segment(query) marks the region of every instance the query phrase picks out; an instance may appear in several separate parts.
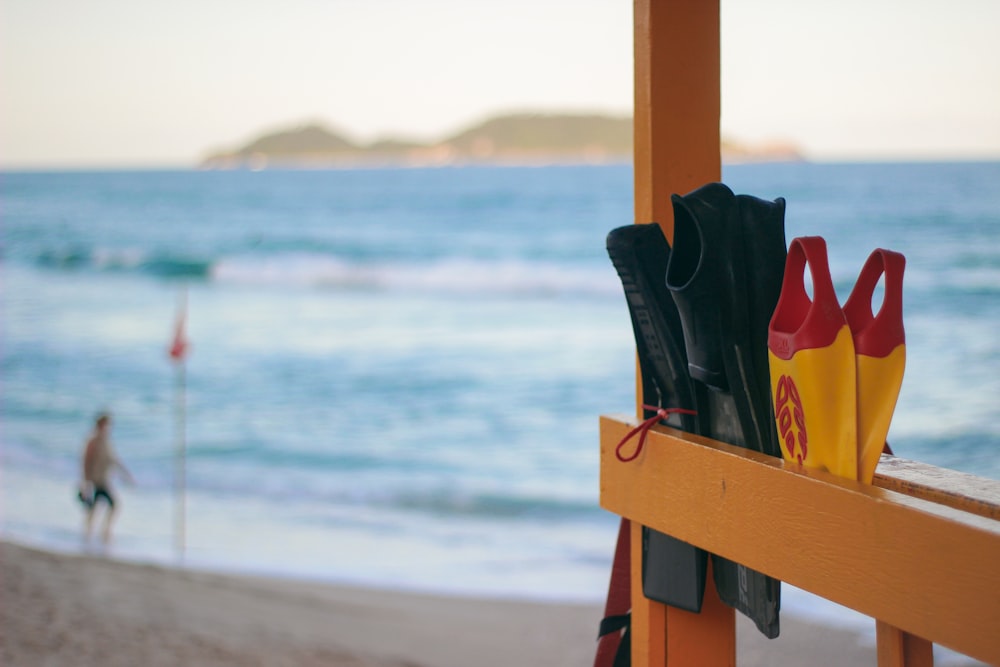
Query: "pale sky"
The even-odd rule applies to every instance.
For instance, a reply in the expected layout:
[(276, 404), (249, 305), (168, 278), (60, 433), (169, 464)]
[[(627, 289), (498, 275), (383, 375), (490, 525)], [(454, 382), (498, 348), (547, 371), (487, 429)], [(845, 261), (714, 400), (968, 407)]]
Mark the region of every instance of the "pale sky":
[[(186, 166), (214, 149), (236, 147), (261, 132), (318, 120), (363, 141), (387, 135), (432, 140), (453, 133), (496, 113), (523, 110), (630, 113), (632, 102), (632, 0), (86, 0), (0, 0), (0, 167)], [(796, 143), (812, 159), (1000, 158), (1000, 0), (722, 0), (722, 134), (749, 143), (778, 140)]]

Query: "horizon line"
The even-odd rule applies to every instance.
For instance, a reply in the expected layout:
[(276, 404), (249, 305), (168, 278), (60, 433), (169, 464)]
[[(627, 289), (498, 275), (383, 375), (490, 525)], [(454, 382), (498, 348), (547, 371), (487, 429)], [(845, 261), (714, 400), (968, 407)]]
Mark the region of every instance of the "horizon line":
[[(318, 165), (314, 166), (290, 164), (264, 168), (260, 171), (327, 171), (415, 169), (476, 168), (489, 167), (500, 168), (618, 166), (631, 166), (632, 159), (610, 159), (599, 162), (580, 160), (554, 160), (522, 161), (488, 160), (438, 164), (379, 163), (373, 164)], [(722, 160), (722, 167), (776, 164), (932, 164), (989, 163), (1000, 162), (1000, 153), (992, 154), (927, 153), (921, 154), (848, 155), (824, 156), (806, 155), (800, 160)], [(203, 168), (193, 161), (145, 161), (76, 162), (26, 163), (0, 164), (0, 173), (162, 171), (256, 171), (248, 168)]]

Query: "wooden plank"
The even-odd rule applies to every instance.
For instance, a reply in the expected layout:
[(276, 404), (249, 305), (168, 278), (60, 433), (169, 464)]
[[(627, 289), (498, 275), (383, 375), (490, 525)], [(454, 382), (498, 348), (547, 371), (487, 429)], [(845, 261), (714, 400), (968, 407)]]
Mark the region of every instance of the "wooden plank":
[(933, 647), (931, 642), (904, 632), (882, 621), (876, 621), (877, 651), (877, 658), (879, 667), (933, 667)]
[[(722, 602), (714, 586), (710, 560), (702, 611), (697, 614), (659, 604), (644, 597), (641, 587), (641, 557), (633, 560), (632, 582), (632, 665), (701, 667), (713, 665), (720, 667), (732, 667), (736, 664), (735, 611)], [(632, 554), (642, 554), (642, 526), (632, 521)]]
[(632, 658), (631, 663), (632, 667), (661, 667), (667, 663), (667, 627), (666, 606), (647, 599), (642, 592), (641, 579), (642, 525), (632, 521), (632, 578), (632, 615), (631, 626)]
[[(639, 223), (659, 222), (668, 240), (673, 239), (672, 193), (684, 194), (704, 184), (721, 179), (720, 136), (720, 37), (718, 0), (634, 0), (634, 191), (635, 221)], [(641, 541), (633, 546), (633, 663), (636, 667), (732, 666), (735, 653), (735, 619), (730, 610), (695, 615), (647, 601), (641, 594)], [(642, 395), (637, 376), (637, 398)]]
[(668, 607), (667, 664), (671, 666), (698, 667), (713, 665), (717, 667), (735, 667), (736, 661), (735, 610), (723, 603), (714, 584), (711, 559), (709, 559), (705, 592), (701, 612), (697, 614)]
[(990, 663), (1000, 663), (1000, 637), (995, 630), (1000, 608), (1000, 522), (904, 494), (810, 470), (764, 455), (662, 427), (652, 429), (640, 458), (625, 464), (615, 458), (615, 447), (635, 421), (605, 417), (601, 418), (601, 504), (606, 509), (722, 555), (913, 634)]
[(670, 197), (673, 193), (684, 194), (707, 183), (721, 180), (721, 160), (719, 128), (721, 114), (719, 4), (717, 0), (634, 0), (634, 194), (635, 220), (639, 223), (660, 222), (668, 239), (672, 240), (673, 221)]
[(969, 474), (936, 467), (928, 464), (882, 454), (873, 483), (876, 486), (990, 518), (1000, 520), (1000, 486), (995, 481)]

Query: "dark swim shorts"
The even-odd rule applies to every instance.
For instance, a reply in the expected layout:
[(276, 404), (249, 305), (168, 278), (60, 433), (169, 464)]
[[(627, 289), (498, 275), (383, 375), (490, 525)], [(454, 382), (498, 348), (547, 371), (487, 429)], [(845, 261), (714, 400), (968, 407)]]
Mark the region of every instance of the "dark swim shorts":
[(83, 490), (78, 491), (78, 500), (89, 509), (93, 508), (96, 504), (98, 499), (103, 497), (108, 504), (110, 508), (114, 508), (114, 499), (109, 490), (102, 486), (97, 486), (95, 485), (93, 489), (93, 493), (91, 497), (85, 496)]

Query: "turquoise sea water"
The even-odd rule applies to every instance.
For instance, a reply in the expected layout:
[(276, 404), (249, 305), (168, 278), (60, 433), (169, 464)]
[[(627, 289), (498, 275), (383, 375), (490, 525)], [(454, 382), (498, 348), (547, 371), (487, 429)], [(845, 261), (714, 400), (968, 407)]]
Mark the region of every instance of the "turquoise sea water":
[[(632, 220), (631, 168), (609, 166), (335, 171), (0, 173), (3, 302), (0, 347), (0, 507), (3, 536), (51, 548), (79, 550), (81, 513), (73, 498), (80, 448), (96, 410), (113, 410), (116, 446), (140, 483), (119, 489), (123, 508), (112, 552), (126, 558), (172, 562), (175, 371), (166, 358), (178, 294), (187, 289), (192, 352), (187, 368), (187, 564), (439, 591), (598, 601), (605, 593), (617, 519), (598, 507), (597, 416), (633, 411), (633, 340), (620, 285), (603, 248), (607, 231)], [(825, 235), (838, 292), (845, 298), (869, 252), (880, 245), (908, 256), (905, 290), (908, 368), (889, 439), (898, 455), (1000, 479), (1000, 186), (1000, 164), (809, 164), (728, 166), (723, 178), (736, 192), (787, 199), (787, 236)]]

